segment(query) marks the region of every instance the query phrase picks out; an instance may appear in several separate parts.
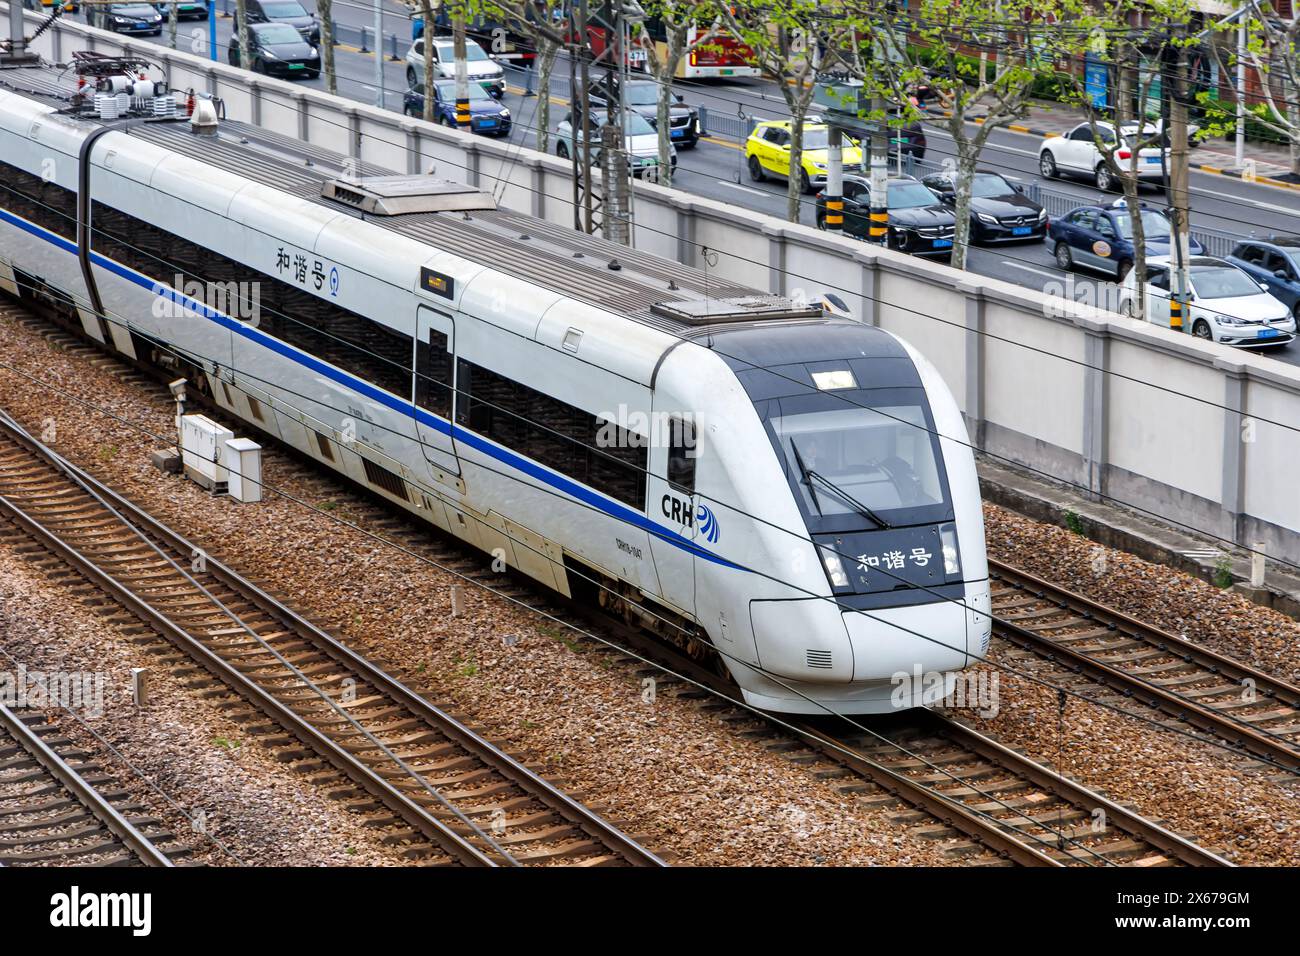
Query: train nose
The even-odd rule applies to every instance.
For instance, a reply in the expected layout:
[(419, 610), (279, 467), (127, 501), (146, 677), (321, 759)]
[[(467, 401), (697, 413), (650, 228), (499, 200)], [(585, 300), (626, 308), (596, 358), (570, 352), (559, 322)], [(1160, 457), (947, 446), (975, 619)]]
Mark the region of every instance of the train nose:
[(940, 601), (929, 604), (861, 611), (844, 611), (843, 618), (853, 652), (853, 681), (860, 682), (891, 680), (900, 674), (912, 675), (918, 667), (924, 672), (938, 672), (959, 669), (967, 664), (967, 612), (959, 602)]

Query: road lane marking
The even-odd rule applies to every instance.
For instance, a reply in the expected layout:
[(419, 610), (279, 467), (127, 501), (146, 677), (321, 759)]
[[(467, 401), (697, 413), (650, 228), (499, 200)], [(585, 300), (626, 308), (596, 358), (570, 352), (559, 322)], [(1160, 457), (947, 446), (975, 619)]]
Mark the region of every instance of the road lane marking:
[(1058, 278), (1058, 274), (1032, 266), (1010, 260), (1002, 259), (1002, 263), (1008, 266), (1051, 278)]
[(723, 180), (716, 180), (720, 184), (752, 194), (765, 197), (770, 197), (774, 194), (763, 190), (753, 188), (729, 181)]
[(743, 151), (745, 147), (742, 144), (716, 138), (706, 135), (701, 135), (700, 141), (739, 151)]

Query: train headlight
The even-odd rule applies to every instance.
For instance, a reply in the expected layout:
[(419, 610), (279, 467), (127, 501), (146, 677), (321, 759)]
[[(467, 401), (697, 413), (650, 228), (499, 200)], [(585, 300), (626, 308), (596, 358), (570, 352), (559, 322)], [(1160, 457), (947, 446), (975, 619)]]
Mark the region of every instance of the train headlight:
[(850, 586), (850, 581), (844, 569), (839, 555), (832, 549), (826, 546), (820, 546), (820, 552), (822, 561), (833, 588), (846, 588)]
[(960, 576), (961, 572), (960, 559), (955, 524), (945, 524), (940, 527), (940, 537), (944, 563), (945, 576)]

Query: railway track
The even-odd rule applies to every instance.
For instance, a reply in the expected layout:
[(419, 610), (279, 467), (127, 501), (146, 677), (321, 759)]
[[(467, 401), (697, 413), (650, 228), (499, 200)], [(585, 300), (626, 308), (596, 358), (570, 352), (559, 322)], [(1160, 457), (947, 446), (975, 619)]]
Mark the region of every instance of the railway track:
[[(780, 726), (763, 716), (721, 700), (604, 645), (599, 649), (637, 671), (721, 714), (740, 733), (754, 738), (869, 803), (895, 809), (900, 825), (923, 825), (928, 836), (948, 841), (953, 854), (975, 865), (1089, 866), (1156, 865), (1231, 866), (1215, 854), (941, 714), (925, 711), (870, 727), (880, 735), (848, 733), (819, 721)], [(527, 578), (490, 573), (477, 552), (429, 527), (415, 528), (406, 514), (350, 486), (345, 494), (350, 510), (370, 530), (470, 582), (485, 585), (556, 622), (580, 620), (585, 628), (612, 644), (669, 667), (704, 686), (731, 694), (716, 674), (652, 638), (534, 586)], [(341, 482), (304, 463), (321, 499), (340, 499)], [(98, 350), (33, 321), (31, 327), (95, 355)]]
[(993, 634), (1012, 645), (1030, 651), (1117, 692), (1122, 705), (1131, 709), (1133, 700), (1164, 714), (1172, 722), (1181, 723), (1212, 734), (1293, 774), (1300, 773), (1300, 688), (1003, 563), (991, 559)]
[(303, 770), (341, 772), (356, 788), (349, 798), (358, 807), (382, 806), (402, 826), (426, 863), (474, 865), (664, 865), (654, 854), (450, 715), (430, 703), (265, 592), (67, 462), (11, 424), (0, 420), (0, 515), (48, 555), (71, 567), (191, 658), (193, 664), (176, 672), (200, 685), (222, 683), (254, 706), (271, 724), (259, 728), (283, 760), (300, 762)]
[(153, 818), (92, 761), (41, 714), (21, 715), (0, 703), (0, 866), (174, 866), (172, 859), (190, 852)]

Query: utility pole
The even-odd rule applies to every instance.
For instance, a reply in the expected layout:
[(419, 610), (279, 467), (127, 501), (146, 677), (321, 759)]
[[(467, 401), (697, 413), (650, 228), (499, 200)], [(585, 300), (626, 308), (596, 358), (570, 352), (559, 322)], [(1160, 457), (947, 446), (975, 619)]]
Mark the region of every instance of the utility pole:
[[(464, 130), (470, 129), (471, 121), (468, 86), (465, 10), (460, 0), (456, 0), (452, 8), (452, 15), (455, 70), (456, 122), (458, 128)], [(431, 33), (426, 23), (425, 38), (426, 43), (434, 42)], [(433, 95), (433, 90), (425, 90), (425, 97)], [(382, 57), (380, 57), (379, 69), (382, 69)]]
[(872, 96), (872, 114), (880, 117), (873, 123), (870, 148), (870, 218), (869, 237), (872, 244), (887, 245), (888, 223), (888, 146), (889, 135), (887, 123), (884, 117), (886, 104), (883, 96), (877, 92)]
[[(877, 118), (872, 121), (870, 140), (870, 199), (868, 241), (878, 245), (888, 245), (888, 156), (889, 134), (886, 116), (886, 102), (882, 93), (878, 75), (883, 59), (892, 55), (892, 44), (897, 41), (893, 19), (897, 13), (897, 5), (891, 0), (885, 6), (885, 16), (877, 26), (872, 49), (872, 82), (871, 115)], [(887, 32), (888, 39), (881, 39)]]
[(1188, 92), (1185, 75), (1186, 59), (1183, 42), (1184, 32), (1180, 29), (1171, 40), (1172, 48), (1167, 51), (1166, 62), (1170, 67), (1165, 78), (1169, 98), (1170, 174), (1170, 199), (1175, 265), (1172, 278), (1170, 301), (1170, 326), (1174, 331), (1184, 331), (1190, 288), (1188, 275), (1190, 210), (1189, 187)]
[(1236, 68), (1236, 119), (1235, 142), (1235, 169), (1242, 170), (1244, 166), (1244, 160), (1246, 113), (1245, 99), (1246, 95), (1246, 24), (1244, 18), (1237, 29)]
[(828, 166), (825, 193), (825, 207), (824, 224), (827, 231), (843, 231), (843, 172), (842, 149), (843, 133), (842, 128), (836, 125), (830, 125), (828, 131)]
[[(375, 0), (374, 13), (374, 29), (375, 33), (373, 54), (375, 59), (374, 68), (374, 80), (376, 91), (376, 104), (380, 109), (385, 108), (383, 37), (383, 0)], [(425, 42), (429, 43), (429, 37), (426, 35)], [(429, 95), (427, 90), (425, 96)]]

